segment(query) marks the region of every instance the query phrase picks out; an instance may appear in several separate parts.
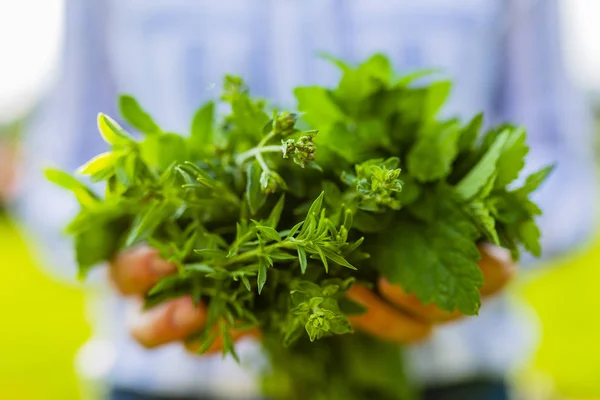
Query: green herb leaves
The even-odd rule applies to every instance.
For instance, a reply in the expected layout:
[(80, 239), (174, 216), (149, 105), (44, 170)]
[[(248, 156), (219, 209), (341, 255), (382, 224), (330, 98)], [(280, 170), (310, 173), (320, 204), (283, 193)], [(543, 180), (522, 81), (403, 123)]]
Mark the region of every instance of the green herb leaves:
[(428, 126), (420, 135), (408, 154), (407, 159), (407, 167), (412, 176), (421, 182), (429, 182), (438, 180), (444, 178), (450, 174), (452, 164), (458, 152), (458, 141), (460, 137), (460, 132), (458, 124), (452, 121), (441, 126), (431, 127)]
[(402, 182), (399, 178), (401, 171), (398, 167), (399, 163), (399, 158), (392, 157), (386, 160), (380, 159), (372, 159), (360, 164), (355, 165), (356, 176), (343, 171), (341, 178), (344, 183), (355, 187), (358, 195), (358, 207), (362, 210), (376, 212), (384, 211), (386, 208), (395, 209), (400, 209), (401, 205), (398, 194), (402, 191)]
[(435, 189), (426, 192), (422, 203), (412, 213), (414, 217), (402, 220), (392, 229), (378, 239), (377, 250), (372, 252), (378, 267), (391, 282), (402, 285), (404, 289), (415, 294), (425, 303), (435, 303), (444, 310), (451, 311), (457, 309), (468, 315), (476, 314), (480, 304), (478, 288), (483, 284), (483, 279), (477, 263), (479, 255), (475, 242), (479, 235), (475, 226), (461, 209), (460, 203), (454, 199), (450, 187), (440, 186)]
[(388, 59), (379, 54), (354, 67), (332, 58), (342, 72), (338, 86), (331, 88), (314, 86), (294, 89), (300, 113), (270, 109), (265, 101), (251, 96), (242, 78), (226, 76), (220, 103), (208, 102), (193, 115), (188, 136), (165, 132), (131, 95), (119, 99), (121, 114), (128, 124), (144, 135), (138, 141), (110, 118), (100, 113), (97, 126), (111, 150), (92, 159), (77, 172), (105, 185), (104, 197), (94, 194), (83, 182), (61, 171), (47, 170), (47, 178), (75, 194), (82, 208), (67, 229), (75, 238), (75, 247), (82, 277), (93, 266), (127, 247), (144, 242), (159, 250), (162, 256), (179, 267), (176, 275), (165, 278), (146, 294), (147, 307), (187, 294), (208, 307), (208, 322), (198, 336), (205, 351), (220, 335), (225, 352), (235, 356), (230, 329), (259, 326), (268, 339), (290, 347), (304, 336), (308, 341), (351, 332), (345, 294), (355, 280), (375, 284), (381, 275), (428, 303), (435, 303), (445, 310), (476, 314), (480, 306), (479, 289), (483, 282), (476, 243), (484, 239), (510, 249), (516, 259), (521, 248), (539, 256), (539, 232), (534, 219), (542, 211), (528, 198), (551, 172), (549, 167), (530, 176), (519, 188), (510, 187), (518, 177), (528, 150), (524, 129), (506, 125), (485, 131), (482, 136), (483, 116), (479, 114), (465, 124), (458, 119), (443, 119), (438, 114), (451, 92), (451, 82), (435, 80), (431, 72), (419, 72), (396, 79)]
[(146, 134), (152, 134), (161, 133), (161, 130), (148, 113), (143, 110), (135, 98), (129, 95), (121, 95), (119, 99), (119, 107), (122, 115), (125, 119), (128, 122), (139, 131)]
[(346, 315), (341, 311), (339, 303), (343, 298), (346, 291), (352, 284), (354, 280), (327, 279), (319, 285), (309, 281), (301, 280), (294, 281), (291, 285), (291, 299), (294, 306), (290, 318), (282, 328), (284, 332), (284, 344), (289, 345), (293, 337), (297, 336), (300, 330), (305, 330), (311, 341), (335, 334), (349, 333), (353, 331)]
[(100, 133), (106, 142), (110, 145), (117, 147), (127, 145), (133, 143), (133, 138), (118, 124), (112, 119), (104, 114), (100, 113), (97, 120), (98, 126)]
[(214, 102), (208, 102), (197, 111), (192, 120), (190, 138), (190, 148), (192, 149), (194, 157), (201, 157), (209, 153), (214, 144), (213, 143), (214, 115)]

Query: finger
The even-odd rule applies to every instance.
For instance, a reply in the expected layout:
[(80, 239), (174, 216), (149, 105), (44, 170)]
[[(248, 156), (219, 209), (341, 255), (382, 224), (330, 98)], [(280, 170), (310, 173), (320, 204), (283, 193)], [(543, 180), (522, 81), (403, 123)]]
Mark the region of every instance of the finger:
[[(261, 334), (258, 328), (246, 330), (230, 330), (230, 334), (234, 342), (239, 340), (245, 337), (250, 337), (259, 338)], [(203, 344), (201, 340), (194, 339), (196, 340), (189, 340), (184, 343), (184, 345), (187, 351), (196, 354), (198, 354), (201, 349)], [(217, 353), (221, 351), (223, 347), (223, 339), (220, 333), (217, 338), (208, 348), (204, 354), (212, 354)]]
[(486, 243), (479, 246), (481, 257), (479, 264), (484, 277), (484, 283), (480, 290), (482, 296), (489, 296), (501, 291), (511, 279), (514, 275), (517, 269), (516, 265), (512, 259), (509, 251), (493, 244)]
[(459, 311), (449, 312), (443, 310), (434, 304), (425, 304), (414, 295), (406, 293), (400, 285), (391, 284), (387, 279), (381, 278), (378, 283), (378, 287), (381, 295), (388, 301), (400, 309), (404, 310), (415, 317), (430, 323), (435, 323), (451, 321), (459, 318), (463, 315)]
[(147, 247), (139, 247), (134, 249), (129, 250), (119, 253), (111, 263), (109, 269), (109, 274), (112, 281), (121, 293), (127, 295), (146, 292), (149, 289), (161, 278), (176, 272), (176, 266), (160, 258), (158, 251)]
[(367, 288), (361, 285), (356, 284), (348, 291), (348, 297), (352, 300), (362, 305), (368, 309), (365, 314), (350, 317), (350, 321), (354, 327), (378, 337), (382, 339), (400, 343), (406, 343), (418, 341), (428, 336), (431, 331), (431, 325), (403, 313), (381, 299)]
[(153, 348), (174, 341), (180, 341), (202, 328), (206, 320), (206, 311), (203, 305), (194, 305), (192, 300), (188, 295), (165, 303), (157, 306), (149, 310), (141, 312), (137, 316), (132, 322), (130, 329), (133, 338), (144, 347)]
[[(516, 267), (510, 256), (510, 251), (488, 243), (479, 246), (481, 257), (479, 264), (481, 270), (484, 277), (484, 284), (480, 289), (482, 296), (489, 296), (496, 293), (501, 290), (515, 273)], [(436, 304), (424, 304), (413, 294), (409, 294), (404, 291), (401, 286), (392, 284), (385, 279), (381, 279), (378, 286), (381, 294), (386, 300), (394, 304), (395, 306), (429, 322), (444, 322), (456, 320), (464, 316), (458, 311), (448, 312), (441, 309)]]

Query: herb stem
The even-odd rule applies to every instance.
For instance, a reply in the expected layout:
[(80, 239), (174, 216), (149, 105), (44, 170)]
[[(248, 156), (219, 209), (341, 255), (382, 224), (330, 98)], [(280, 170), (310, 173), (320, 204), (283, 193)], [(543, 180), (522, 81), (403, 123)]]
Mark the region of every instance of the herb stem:
[[(276, 134), (274, 130), (271, 131), (271, 132), (264, 137), (263, 138), (259, 143), (257, 147), (262, 147), (266, 145), (270, 140), (276, 136)], [(273, 124), (275, 124), (275, 120), (274, 119)]]
[(206, 188), (210, 189), (213, 195), (217, 193), (219, 194), (221, 198), (239, 209), (241, 201), (239, 197), (227, 187), (219, 182), (215, 185), (204, 181), (199, 184), (187, 184), (180, 186), (183, 188)]
[(280, 145), (260, 146), (258, 146), (238, 155), (236, 158), (236, 164), (240, 165), (244, 163), (248, 159), (252, 157), (259, 157), (262, 153), (273, 152), (282, 152), (282, 149)]
[(263, 157), (261, 153), (260, 153), (256, 155), (256, 159), (259, 163), (262, 169), (265, 173), (271, 171), (269, 167)]
[(238, 208), (239, 208), (241, 202), (239, 197), (228, 189), (229, 188), (222, 188), (224, 196), (224, 198), (230, 202), (233, 205)]
[(264, 247), (249, 251), (230, 258), (224, 261), (220, 266), (223, 267), (229, 266), (233, 264), (239, 263), (257, 257), (261, 255), (269, 252), (276, 249), (283, 248), (290, 249), (294, 249), (298, 246), (290, 241), (285, 240), (280, 242), (271, 244)]

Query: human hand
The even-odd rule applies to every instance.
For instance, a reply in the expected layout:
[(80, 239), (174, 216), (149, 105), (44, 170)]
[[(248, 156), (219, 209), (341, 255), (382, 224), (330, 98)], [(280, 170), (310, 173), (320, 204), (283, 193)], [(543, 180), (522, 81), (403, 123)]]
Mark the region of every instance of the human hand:
[[(446, 312), (433, 305), (424, 305), (414, 295), (406, 294), (400, 286), (390, 284), (386, 279), (380, 279), (378, 286), (381, 297), (362, 285), (354, 285), (348, 293), (349, 298), (369, 308), (365, 314), (351, 317), (351, 321), (355, 328), (389, 341), (408, 343), (420, 340), (428, 336), (435, 325), (460, 318), (461, 314), (457, 312), (451, 313)], [(206, 320), (206, 310), (204, 305), (195, 306), (190, 296), (183, 297), (166, 302), (146, 311), (140, 310), (131, 322), (130, 331), (135, 340), (145, 347), (152, 348), (173, 342), (184, 341), (187, 349), (195, 353), (203, 344), (197, 341), (185, 342), (189, 336), (202, 328)], [(161, 259), (157, 251), (146, 247), (141, 247), (120, 253), (112, 262), (109, 269), (111, 280), (123, 295), (132, 296), (141, 296), (162, 278), (176, 272), (175, 265)], [(484, 276), (485, 283), (480, 290), (483, 296), (488, 296), (500, 291), (513, 275), (515, 268), (508, 253), (503, 249), (485, 243), (480, 248), (482, 258), (479, 264)], [(247, 336), (259, 336), (259, 330), (234, 331), (230, 332), (234, 340)], [(207, 353), (218, 352), (222, 347), (222, 341), (220, 337), (209, 348)]]
[[(154, 348), (172, 342), (184, 342), (187, 349), (193, 352), (197, 352), (203, 344), (196, 341), (186, 342), (187, 337), (203, 328), (206, 321), (206, 307), (202, 304), (195, 306), (190, 296), (183, 296), (156, 306), (149, 310), (138, 310), (130, 322), (130, 331), (134, 339), (143, 346), (147, 348)], [(140, 297), (162, 278), (176, 272), (176, 266), (160, 258), (158, 251), (144, 246), (119, 253), (109, 265), (110, 279), (122, 295)], [(259, 333), (255, 330), (247, 330), (241, 331), (231, 330), (231, 335), (234, 340), (247, 336), (255, 336)], [(219, 336), (216, 341), (208, 348), (207, 353), (212, 353), (220, 351), (222, 347), (222, 340)]]
[[(355, 328), (385, 340), (401, 343), (409, 343), (418, 341), (427, 337), (436, 325), (461, 318), (463, 315), (457, 311), (450, 313), (443, 310), (433, 304), (425, 305), (413, 294), (408, 294), (398, 285), (393, 285), (383, 278), (378, 281), (379, 295), (362, 285), (354, 285), (347, 294), (350, 299), (366, 307), (367, 311), (361, 315), (353, 316), (349, 319)], [(480, 289), (481, 295), (485, 297), (493, 295), (502, 289), (513, 275), (516, 269), (508, 251), (502, 248), (486, 243), (479, 247), (481, 258), (479, 265), (482, 271), (485, 283)]]
[(17, 150), (15, 145), (9, 142), (5, 142), (0, 139), (0, 203), (11, 198), (14, 193), (17, 162)]

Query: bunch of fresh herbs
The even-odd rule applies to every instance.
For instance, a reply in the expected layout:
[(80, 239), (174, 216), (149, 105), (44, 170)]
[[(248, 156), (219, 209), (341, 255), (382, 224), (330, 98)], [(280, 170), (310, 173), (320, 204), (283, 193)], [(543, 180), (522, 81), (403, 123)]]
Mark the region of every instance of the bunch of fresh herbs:
[[(517, 260), (520, 247), (538, 256), (540, 233), (533, 218), (541, 212), (529, 198), (551, 171), (546, 167), (514, 187), (528, 150), (525, 129), (509, 125), (497, 126), (481, 134), (483, 121), (481, 113), (467, 122), (439, 117), (439, 112), (450, 92), (451, 83), (433, 79), (425, 72), (396, 78), (387, 58), (379, 54), (354, 67), (333, 59), (342, 71), (338, 87), (299, 87), (294, 91), (299, 104), (294, 112), (270, 109), (265, 101), (251, 97), (241, 78), (226, 76), (220, 103), (208, 102), (195, 113), (188, 136), (164, 131), (132, 96), (120, 96), (121, 116), (143, 136), (137, 140), (107, 115), (99, 114), (98, 128), (111, 150), (92, 159), (78, 171), (95, 182), (105, 182), (104, 196), (95, 193), (77, 178), (56, 170), (47, 170), (47, 178), (74, 193), (82, 208), (67, 229), (74, 239), (80, 275), (124, 249), (146, 242), (178, 267), (178, 273), (162, 280), (146, 294), (146, 307), (186, 294), (208, 306), (207, 327), (197, 334), (205, 350), (221, 335), (225, 354), (236, 356), (230, 330), (259, 327), (271, 365), (263, 384), (266, 393), (280, 399), (401, 399), (407, 396), (401, 378), (401, 361), (395, 346), (353, 332), (347, 315), (364, 310), (344, 297), (355, 281), (372, 286), (381, 275), (428, 303), (436, 303), (441, 309), (472, 315), (479, 311), (481, 278), (477, 242), (488, 241), (509, 249)], [(228, 112), (217, 115), (224, 104)]]

